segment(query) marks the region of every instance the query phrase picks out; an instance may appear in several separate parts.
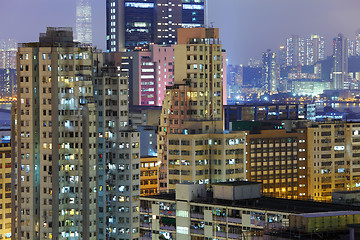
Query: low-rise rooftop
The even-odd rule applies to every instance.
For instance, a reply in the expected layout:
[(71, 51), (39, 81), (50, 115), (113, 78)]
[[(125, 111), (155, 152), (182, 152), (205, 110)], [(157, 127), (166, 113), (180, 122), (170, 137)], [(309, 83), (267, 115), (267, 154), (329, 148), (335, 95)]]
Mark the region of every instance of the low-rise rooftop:
[[(271, 211), (276, 211), (292, 213), (298, 214), (307, 213), (333, 212), (340, 211), (360, 211), (360, 207), (329, 203), (318, 202), (303, 200), (297, 200), (277, 198), (265, 197), (256, 198), (252, 199), (246, 199), (233, 201), (218, 199), (214, 199), (212, 196), (212, 192), (208, 192), (207, 196), (204, 198), (196, 199), (190, 202), (208, 205), (227, 206), (231, 207), (246, 208)], [(176, 200), (175, 193), (168, 193), (154, 196), (142, 197), (142, 200), (150, 199), (174, 201)]]

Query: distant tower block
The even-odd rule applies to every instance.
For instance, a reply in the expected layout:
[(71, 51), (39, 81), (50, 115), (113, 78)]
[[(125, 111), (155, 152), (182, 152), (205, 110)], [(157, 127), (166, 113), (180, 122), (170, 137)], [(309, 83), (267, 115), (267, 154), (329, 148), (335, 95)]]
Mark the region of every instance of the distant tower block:
[(90, 0), (76, 0), (76, 40), (82, 43), (92, 44), (92, 10), (90, 2)]

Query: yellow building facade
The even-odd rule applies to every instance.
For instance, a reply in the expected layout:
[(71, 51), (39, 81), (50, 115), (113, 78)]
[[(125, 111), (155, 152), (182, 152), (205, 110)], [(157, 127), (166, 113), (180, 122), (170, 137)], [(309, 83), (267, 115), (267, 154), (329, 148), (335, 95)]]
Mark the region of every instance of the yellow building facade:
[(11, 195), (11, 150), (10, 143), (0, 143), (0, 157), (1, 161), (0, 166), (0, 202), (1, 200), (0, 207), (1, 205), (0, 212), (0, 239), (10, 239), (11, 235)]
[(141, 196), (157, 195), (158, 191), (158, 178), (159, 166), (158, 162), (157, 157), (141, 157), (140, 162), (140, 183), (141, 181), (140, 190)]

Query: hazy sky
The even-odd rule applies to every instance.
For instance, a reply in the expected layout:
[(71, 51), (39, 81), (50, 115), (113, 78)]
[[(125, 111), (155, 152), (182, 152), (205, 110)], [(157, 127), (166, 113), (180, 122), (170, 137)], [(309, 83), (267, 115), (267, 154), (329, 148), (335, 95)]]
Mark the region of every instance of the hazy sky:
[[(305, 37), (313, 33), (324, 35), (326, 42), (326, 51), (329, 55), (332, 50), (332, 38), (341, 32), (350, 38), (354, 38), (356, 31), (360, 30), (360, 0), (208, 0), (208, 17), (213, 26), (220, 28), (222, 44), (227, 51), (229, 62), (233, 64), (246, 64), (250, 58), (260, 59), (262, 52), (269, 48), (275, 49), (284, 44), (285, 38), (293, 34), (297, 34)], [(37, 41), (39, 32), (45, 32), (47, 26), (75, 26), (75, 0), (0, 0), (0, 39), (14, 38), (22, 42)], [(105, 50), (105, 0), (92, 0), (93, 6), (93, 28), (94, 44)]]

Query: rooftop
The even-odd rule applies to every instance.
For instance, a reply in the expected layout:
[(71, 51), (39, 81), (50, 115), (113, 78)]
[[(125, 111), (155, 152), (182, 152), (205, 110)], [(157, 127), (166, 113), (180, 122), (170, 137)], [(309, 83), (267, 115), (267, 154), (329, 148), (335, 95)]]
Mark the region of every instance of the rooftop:
[(360, 193), (360, 190), (347, 191), (345, 190), (343, 191), (335, 191), (332, 193), (339, 194), (349, 194)]
[(262, 184), (259, 182), (243, 181), (236, 181), (232, 182), (225, 182), (215, 183), (212, 185), (223, 186), (242, 186), (247, 185)]
[[(241, 208), (246, 208), (271, 211), (275, 211), (291, 213), (297, 214), (310, 213), (332, 212), (341, 211), (360, 211), (360, 207), (329, 203), (318, 202), (303, 200), (296, 200), (276, 198), (266, 197), (233, 201), (217, 199), (214, 199), (211, 192), (208, 192), (208, 196), (205, 198), (192, 201), (190, 202), (209, 205), (222, 206), (236, 207)], [(155, 195), (153, 196), (141, 197), (141, 200), (153, 200), (151, 199), (162, 200), (175, 201), (175, 193), (166, 193), (168, 194)]]

